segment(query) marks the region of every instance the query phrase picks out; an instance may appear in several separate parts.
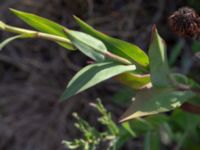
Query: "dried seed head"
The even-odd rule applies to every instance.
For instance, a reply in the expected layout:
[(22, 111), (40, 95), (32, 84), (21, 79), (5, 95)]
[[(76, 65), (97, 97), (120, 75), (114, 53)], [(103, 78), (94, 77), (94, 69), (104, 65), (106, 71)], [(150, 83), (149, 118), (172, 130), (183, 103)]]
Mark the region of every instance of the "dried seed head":
[(185, 37), (189, 37), (197, 39), (200, 38), (200, 18), (198, 14), (192, 8), (186, 7), (182, 7), (184, 8), (181, 8), (176, 11), (168, 18), (169, 24), (173, 31), (179, 35)]

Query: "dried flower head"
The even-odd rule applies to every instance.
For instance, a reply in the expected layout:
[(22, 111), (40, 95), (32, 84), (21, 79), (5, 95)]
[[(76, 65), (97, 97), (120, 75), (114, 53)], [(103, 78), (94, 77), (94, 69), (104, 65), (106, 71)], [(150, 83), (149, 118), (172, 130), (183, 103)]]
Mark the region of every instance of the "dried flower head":
[(176, 11), (168, 18), (169, 24), (173, 31), (179, 35), (185, 37), (190, 37), (196, 39), (200, 39), (200, 18), (198, 14), (196, 13), (194, 9), (188, 7), (185, 7), (181, 8)]

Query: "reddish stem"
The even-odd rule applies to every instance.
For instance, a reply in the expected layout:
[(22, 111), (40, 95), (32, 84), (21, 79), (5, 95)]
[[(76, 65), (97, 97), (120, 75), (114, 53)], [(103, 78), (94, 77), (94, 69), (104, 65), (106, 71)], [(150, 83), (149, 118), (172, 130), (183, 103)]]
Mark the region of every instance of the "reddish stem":
[(188, 112), (193, 113), (200, 115), (200, 105), (196, 105), (189, 103), (185, 102), (187, 103), (185, 103), (181, 106), (181, 110), (182, 108), (183, 110)]

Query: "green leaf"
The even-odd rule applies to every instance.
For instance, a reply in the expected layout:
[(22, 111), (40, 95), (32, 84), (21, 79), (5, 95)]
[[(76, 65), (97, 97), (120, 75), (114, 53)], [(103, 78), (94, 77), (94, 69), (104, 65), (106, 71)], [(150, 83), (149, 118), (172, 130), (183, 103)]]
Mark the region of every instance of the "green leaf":
[[(136, 137), (140, 136), (149, 131), (156, 131), (163, 123), (167, 123), (169, 121), (169, 117), (163, 114), (155, 114), (157, 115), (152, 115), (145, 118), (136, 118), (132, 120), (125, 122), (122, 124), (127, 131), (129, 132), (133, 132), (134, 130), (135, 136)], [(128, 130), (124, 124), (126, 125), (126, 124), (130, 125), (128, 127)], [(131, 130), (133, 131), (130, 131)]]
[(133, 129), (132, 128), (129, 122), (126, 122), (122, 124), (123, 128), (128, 131), (128, 134), (129, 132), (131, 136), (135, 138), (137, 136)]
[(145, 75), (141, 75), (133, 73), (124, 73), (122, 74), (121, 74), (115, 77), (115, 79), (122, 83), (123, 84), (133, 89), (141, 89), (145, 87), (151, 87), (150, 75), (149, 74)]
[[(58, 24), (45, 18), (38, 16), (34, 14), (28, 13), (21, 11), (13, 9), (10, 9), (14, 14), (26, 23), (37, 30), (41, 31), (42, 32), (59, 36), (67, 38), (66, 34), (64, 33), (64, 29), (65, 27)], [(58, 43), (62, 46), (68, 49), (73, 50), (74, 50), (74, 48), (72, 44), (68, 43)]]
[(156, 131), (160, 126), (161, 125), (164, 123), (167, 123), (169, 121), (170, 117), (164, 114), (154, 114), (156, 115), (152, 115), (145, 118), (145, 120), (151, 124), (154, 128)]
[(181, 106), (184, 102), (195, 96), (195, 95), (193, 92), (189, 91), (175, 91), (174, 89), (168, 88), (159, 89), (153, 88), (154, 89), (145, 90), (138, 92), (134, 100), (131, 105), (128, 109), (122, 116), (120, 120), (120, 122), (126, 121), (135, 118), (149, 115), (156, 114), (162, 112), (166, 112), (174, 109)]
[(5, 29), (5, 25), (1, 20), (0, 22), (0, 29), (3, 30)]
[(200, 90), (200, 84), (193, 80), (182, 74), (177, 73), (173, 73), (172, 76), (176, 81), (178, 84), (182, 84), (187, 85), (193, 88), (199, 88)]
[(105, 60), (105, 56), (102, 54), (108, 51), (107, 50), (104, 44), (99, 40), (89, 35), (82, 32), (75, 31), (69, 30), (68, 29), (64, 31), (66, 32), (66, 33), (74, 45), (83, 53), (87, 56), (98, 62), (100, 61), (104, 61)]
[(148, 57), (143, 50), (142, 50), (137, 46), (133, 44), (108, 36), (98, 31), (93, 28), (77, 17), (75, 17), (76, 20), (78, 24), (79, 24), (83, 31), (103, 41), (106, 46), (109, 49), (107, 50), (117, 55), (125, 58), (132, 62), (133, 62), (138, 65), (146, 68), (147, 66), (148, 68), (149, 62)]
[[(192, 113), (186, 112), (180, 109), (178, 109), (174, 111), (171, 117), (172, 122), (176, 124), (177, 125), (179, 130), (185, 131), (189, 129), (190, 130), (196, 130), (196, 128), (199, 124), (200, 122), (200, 118), (198, 114), (194, 114)], [(184, 121), (184, 125), (183, 123)]]
[(147, 131), (144, 141), (144, 150), (160, 150), (160, 137), (158, 132), (153, 132), (149, 131), (148, 133)]
[(150, 67), (151, 81), (154, 87), (171, 87), (170, 73), (169, 69), (168, 64), (166, 53), (166, 46), (163, 40), (158, 33), (156, 27), (154, 26), (152, 30), (152, 41), (150, 45), (149, 51)]
[(2, 42), (0, 44), (0, 50), (2, 50), (6, 45), (15, 40), (23, 37), (23, 35), (18, 35), (16, 36), (15, 36), (8, 38)]
[(127, 143), (128, 140), (132, 139), (134, 135), (131, 135), (131, 133), (123, 127), (119, 127), (120, 132), (118, 136), (116, 137), (117, 139), (115, 143), (116, 144), (113, 150), (121, 150), (125, 143)]
[(127, 66), (118, 64), (113, 62), (101, 62), (103, 63), (98, 63), (89, 65), (79, 71), (72, 79), (69, 83), (67, 87), (64, 92), (63, 96), (61, 98), (62, 101), (67, 99), (72, 96), (81, 92), (103, 81), (117, 75), (125, 72), (132, 71), (136, 69), (135, 65), (131, 65)]
[(124, 88), (120, 88), (119, 90), (115, 92), (111, 99), (112, 99), (113, 102), (119, 105), (128, 105), (130, 102), (132, 98), (135, 95), (136, 91), (132, 91), (134, 90), (128, 87), (122, 87)]

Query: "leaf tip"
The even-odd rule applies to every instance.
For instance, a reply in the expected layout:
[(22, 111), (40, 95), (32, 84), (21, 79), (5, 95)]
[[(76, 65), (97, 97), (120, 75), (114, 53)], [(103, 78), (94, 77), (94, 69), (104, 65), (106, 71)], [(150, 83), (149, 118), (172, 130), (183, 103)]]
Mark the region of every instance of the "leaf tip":
[(20, 11), (16, 9), (10, 8), (8, 9), (15, 15), (19, 17), (20, 17), (20, 16), (25, 14), (25, 12)]
[(118, 123), (119, 121), (119, 123), (123, 123), (134, 118), (129, 117), (125, 117), (123, 114), (119, 119)]
[(119, 123), (124, 123), (125, 122), (133, 119), (136, 118), (135, 113), (130, 113), (130, 111), (128, 111), (132, 108), (127, 108), (129, 109), (125, 111), (119, 119)]
[(69, 34), (70, 29), (69, 31), (69, 29), (65, 27), (63, 30), (65, 33)]
[(152, 26), (151, 33), (151, 44), (154, 38), (155, 33), (157, 32), (157, 28), (155, 24)]
[(82, 20), (78, 17), (75, 15), (73, 15), (73, 18), (78, 22), (82, 22)]
[(15, 9), (11, 8), (9, 8), (10, 11), (15, 14), (18, 13), (19, 13), (19, 11)]
[(155, 24), (152, 26), (152, 33), (153, 33), (157, 32), (157, 28)]
[(70, 97), (65, 97), (67, 96), (63, 95), (59, 98), (59, 102), (62, 103), (68, 99)]
[(74, 95), (75, 94), (73, 94), (66, 89), (65, 90), (61, 96), (60, 95), (59, 102), (63, 102), (66, 101)]
[(5, 23), (1, 21), (0, 22), (0, 29), (3, 30), (5, 29)]
[(80, 20), (78, 19), (80, 18), (75, 15), (73, 15), (73, 18), (76, 20)]

